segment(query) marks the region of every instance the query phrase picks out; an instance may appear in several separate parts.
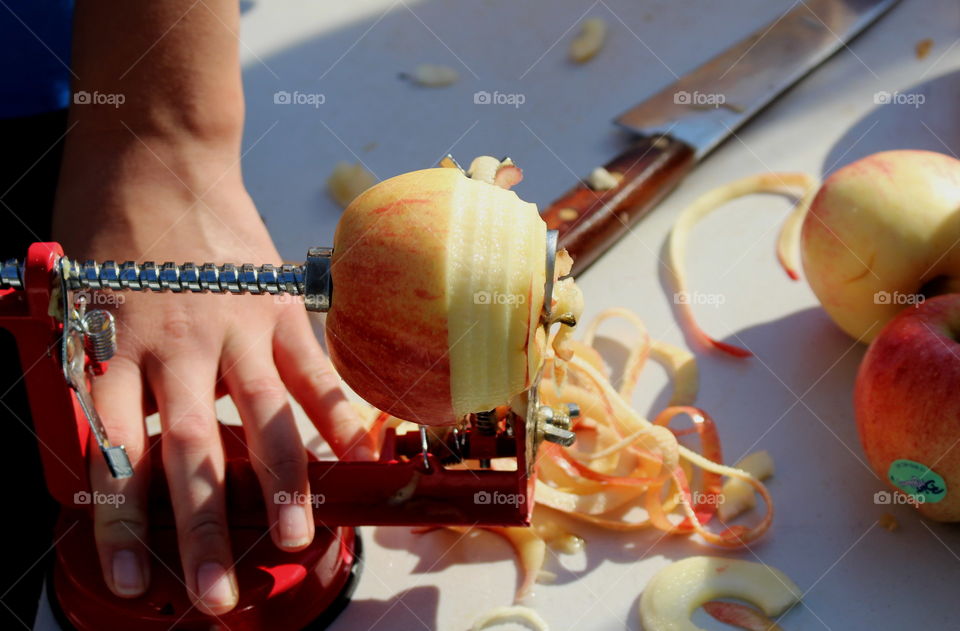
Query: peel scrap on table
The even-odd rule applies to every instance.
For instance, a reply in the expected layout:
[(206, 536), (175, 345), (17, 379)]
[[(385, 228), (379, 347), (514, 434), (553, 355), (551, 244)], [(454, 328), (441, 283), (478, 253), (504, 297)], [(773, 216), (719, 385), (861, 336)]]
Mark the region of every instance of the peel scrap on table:
[(817, 179), (802, 173), (763, 173), (742, 178), (714, 189), (700, 196), (681, 213), (669, 234), (667, 264), (669, 279), (674, 293), (673, 300), (677, 307), (682, 324), (692, 337), (705, 347), (714, 348), (736, 357), (747, 357), (753, 354), (749, 350), (723, 342), (707, 334), (699, 325), (694, 314), (687, 285), (685, 267), (686, 245), (689, 233), (698, 222), (728, 202), (743, 196), (759, 193), (772, 193), (795, 196), (799, 201), (782, 226), (778, 240), (777, 253), (780, 264), (793, 280), (799, 279), (799, 234), (804, 218), (817, 190)]

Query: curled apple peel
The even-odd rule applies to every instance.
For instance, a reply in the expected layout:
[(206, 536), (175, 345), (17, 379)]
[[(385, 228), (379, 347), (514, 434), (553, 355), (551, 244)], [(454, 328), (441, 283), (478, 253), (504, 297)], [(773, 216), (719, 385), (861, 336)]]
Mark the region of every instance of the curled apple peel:
[[(557, 355), (547, 355), (545, 377), (541, 387), (541, 400), (549, 405), (572, 401), (580, 407), (581, 414), (574, 428), (578, 436), (585, 432), (593, 434), (592, 441), (567, 448), (545, 444), (545, 454), (537, 460), (536, 502), (580, 520), (612, 530), (625, 531), (654, 527), (672, 534), (697, 534), (710, 544), (732, 548), (743, 546), (763, 535), (771, 525), (773, 514), (771, 497), (763, 484), (748, 472), (722, 465), (718, 433), (708, 413), (691, 406), (697, 394), (697, 369), (692, 354), (658, 341), (651, 341), (641, 320), (627, 309), (611, 309), (600, 313), (587, 327), (583, 342), (570, 343), (573, 355), (566, 365), (569, 381), (560, 383), (553, 365)], [(705, 527), (715, 513), (716, 502), (694, 502), (694, 497), (715, 497), (720, 493), (722, 476), (742, 481), (752, 493), (759, 493), (766, 506), (766, 512), (752, 527), (736, 526), (717, 532)], [(673, 403), (651, 422), (634, 410), (630, 402), (647, 356), (665, 365), (674, 382)], [(605, 365), (591, 345), (601, 323), (612, 318), (627, 320), (639, 332), (630, 347), (619, 390), (612, 386)], [(700, 454), (678, 443), (677, 437), (693, 431), (700, 435)], [(669, 425), (679, 415), (689, 416), (694, 426), (692, 430), (675, 430)], [(703, 469), (695, 495), (691, 490), (695, 468)]]
[[(523, 527), (501, 527), (489, 526), (482, 529), (505, 539), (513, 548), (520, 565), (520, 582), (515, 593), (515, 602), (519, 602), (532, 595), (534, 586), (539, 576), (547, 573), (542, 570), (546, 552), (546, 542), (533, 528)], [(474, 528), (461, 526), (430, 527), (414, 528), (413, 534), (422, 534), (443, 528), (466, 536), (472, 532)]]
[(767, 616), (777, 616), (799, 601), (802, 592), (794, 582), (782, 572), (765, 564), (713, 557), (695, 556), (671, 564), (659, 571), (648, 583), (641, 598), (639, 608), (641, 621), (645, 631), (703, 631), (689, 620), (694, 610), (712, 600), (727, 597), (740, 599), (756, 604)]
[(796, 195), (799, 200), (796, 209), (789, 216), (782, 229), (778, 244), (778, 258), (788, 275), (794, 279), (799, 278), (796, 269), (798, 265), (797, 236), (805, 212), (811, 201), (816, 190), (816, 179), (801, 173), (765, 173), (745, 177), (707, 192), (699, 197), (681, 213), (669, 236), (667, 265), (670, 281), (674, 292), (673, 301), (677, 306), (684, 324), (692, 337), (705, 346), (712, 347), (737, 357), (746, 357), (752, 355), (750, 351), (718, 340), (705, 333), (697, 322), (693, 312), (687, 286), (684, 263), (687, 237), (694, 225), (724, 204), (737, 198), (756, 193), (774, 193)]
[[(722, 500), (718, 505), (718, 516), (724, 522), (728, 522), (742, 513), (755, 507), (756, 503), (756, 496), (753, 488), (741, 479), (731, 478), (725, 482), (722, 488)], [(774, 463), (768, 451), (758, 451), (748, 455), (736, 463), (735, 467), (750, 474), (757, 479), (762, 481), (774, 475), (775, 468)]]
[(500, 625), (504, 623), (515, 622), (522, 624), (533, 631), (548, 631), (549, 627), (543, 619), (535, 610), (522, 606), (497, 607), (484, 614), (471, 625), (470, 631), (481, 631), (496, 625)]
[[(725, 548), (739, 548), (761, 537), (772, 526), (773, 502), (765, 486), (751, 472), (723, 465), (718, 430), (707, 413), (692, 406), (697, 394), (697, 365), (691, 353), (659, 341), (651, 341), (641, 319), (627, 309), (611, 309), (600, 313), (587, 327), (583, 341), (566, 340), (567, 349), (572, 352), (563, 381), (555, 367), (562, 364), (552, 346), (547, 347), (544, 375), (540, 385), (541, 402), (547, 405), (577, 404), (581, 412), (573, 427), (579, 439), (571, 448), (544, 442), (536, 460), (534, 529), (490, 528), (492, 532), (507, 538), (516, 550), (522, 576), (516, 599), (523, 599), (539, 574), (547, 543), (554, 541), (563, 529), (554, 521), (559, 511), (577, 520), (620, 533), (652, 527), (679, 536), (699, 535), (705, 542)], [(741, 482), (750, 494), (758, 493), (766, 506), (765, 514), (751, 526), (738, 525), (718, 531), (706, 527), (715, 515), (722, 477)], [(675, 385), (671, 405), (650, 422), (633, 409), (630, 402), (647, 356), (664, 365)], [(620, 388), (614, 388), (602, 358), (592, 344), (601, 323), (613, 318), (625, 319), (638, 330), (637, 340), (631, 344)], [(678, 443), (678, 437), (697, 432), (700, 453)], [(684, 414), (693, 421), (693, 429), (673, 429), (670, 422)], [(383, 413), (381, 427), (400, 423)], [(574, 538), (575, 545), (582, 545), (582, 540)], [(373, 434), (383, 440), (375, 427)]]
[(738, 627), (747, 631), (784, 631), (781, 627), (761, 612), (751, 607), (739, 603), (722, 601), (711, 601), (703, 605), (704, 611), (720, 622), (732, 626)]

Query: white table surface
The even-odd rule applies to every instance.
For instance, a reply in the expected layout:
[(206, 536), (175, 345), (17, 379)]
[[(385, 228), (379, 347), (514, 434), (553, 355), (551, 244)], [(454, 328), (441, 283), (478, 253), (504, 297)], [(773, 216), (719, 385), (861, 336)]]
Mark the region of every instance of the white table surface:
[[(510, 155), (524, 168), (525, 180), (515, 189), (524, 198), (544, 205), (617, 152), (624, 140), (611, 118), (790, 8), (792, 0), (549, 2), (360, 1), (340, 3), (273, 0), (246, 3), (241, 32), (247, 112), (244, 170), (248, 185), (285, 259), (301, 261), (308, 246), (330, 244), (339, 209), (325, 193), (325, 180), (336, 161), (361, 161), (380, 178), (432, 165), (449, 150), (464, 162), (479, 154)], [(805, 592), (803, 603), (780, 621), (786, 630), (954, 629), (960, 536), (956, 527), (922, 522), (908, 508), (875, 506), (872, 495), (883, 486), (865, 464), (853, 421), (851, 391), (863, 350), (831, 323), (804, 282), (791, 283), (776, 264), (773, 240), (790, 203), (779, 197), (758, 196), (737, 202), (697, 227), (690, 241), (690, 288), (723, 295), (722, 307), (699, 306), (696, 313), (709, 333), (750, 348), (757, 357), (740, 361), (698, 351), (702, 384), (699, 402), (718, 421), (727, 461), (764, 448), (776, 459), (777, 475), (769, 484), (776, 506), (774, 526), (762, 541), (732, 556), (763, 561), (786, 572)], [(666, 201), (581, 277), (588, 316), (610, 306), (626, 306), (642, 315), (655, 338), (689, 346), (676, 323), (658, 259), (676, 214), (699, 193), (737, 177), (767, 170), (826, 173), (852, 160), (882, 149), (921, 148), (949, 153), (960, 150), (960, 5), (954, 0), (904, 0), (891, 13), (714, 152)], [(463, 540), (449, 531), (414, 536), (405, 528), (363, 528), (366, 566), (352, 603), (332, 627), (336, 630), (461, 630), (491, 607), (510, 604), (519, 578), (513, 552), (503, 540), (484, 532)], [(546, 568), (559, 576), (527, 601), (556, 629), (638, 630), (637, 600), (650, 575), (672, 561), (694, 554), (718, 553), (692, 539), (660, 537), (657, 530), (618, 536), (570, 522), (588, 540), (584, 554), (549, 557)], [(569, 40), (583, 16), (602, 16), (610, 24), (607, 46), (592, 63), (572, 67), (565, 58)], [(457, 67), (461, 82), (443, 89), (417, 88), (396, 76), (426, 61)], [(646, 372), (635, 404), (650, 414), (665, 404), (665, 376), (654, 366)], [(917, 90), (927, 97), (923, 106), (875, 105), (873, 94)], [(522, 107), (473, 104), (478, 90), (524, 94)], [(273, 104), (279, 90), (325, 95), (321, 106)], [(891, 534), (875, 524), (888, 509), (900, 520), (901, 530)], [(927, 59), (917, 60), (914, 45), (929, 36), (936, 44)], [(708, 629), (726, 628), (698, 613), (696, 620)], [(616, 357), (616, 342), (608, 341), (609, 357)], [(236, 417), (224, 402), (223, 417)]]

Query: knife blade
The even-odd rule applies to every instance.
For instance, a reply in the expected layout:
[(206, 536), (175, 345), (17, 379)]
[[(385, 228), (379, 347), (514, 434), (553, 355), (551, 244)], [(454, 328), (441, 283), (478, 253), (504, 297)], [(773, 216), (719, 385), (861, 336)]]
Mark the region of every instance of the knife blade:
[(573, 275), (584, 270), (665, 197), (695, 165), (726, 138), (896, 4), (899, 0), (799, 0), (789, 11), (614, 120), (617, 124), (639, 137), (624, 152), (603, 166), (619, 180), (611, 189), (596, 190), (583, 180), (541, 212), (549, 229), (560, 230), (560, 246), (566, 248), (574, 258)]

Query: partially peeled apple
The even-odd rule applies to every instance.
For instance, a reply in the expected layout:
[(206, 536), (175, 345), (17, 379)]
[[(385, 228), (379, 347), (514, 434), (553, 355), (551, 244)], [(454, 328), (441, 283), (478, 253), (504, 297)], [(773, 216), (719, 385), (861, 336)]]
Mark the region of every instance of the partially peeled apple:
[(829, 315), (848, 334), (864, 342), (870, 342), (897, 313), (929, 296), (960, 291), (960, 160), (936, 152), (900, 150), (873, 154), (839, 169), (822, 184), (804, 220), (801, 241), (803, 267), (810, 286)]
[(546, 226), (534, 206), (501, 186), (465, 176), (458, 168), (435, 168), (406, 173), (379, 183), (356, 198), (345, 211), (336, 230), (332, 265), (333, 299), (326, 323), (327, 346), (333, 363), (346, 383), (369, 403), (392, 415), (422, 424), (441, 425), (454, 423), (468, 413), (489, 410), (507, 403), (530, 385), (543, 360), (546, 342), (542, 318), (546, 277)]

